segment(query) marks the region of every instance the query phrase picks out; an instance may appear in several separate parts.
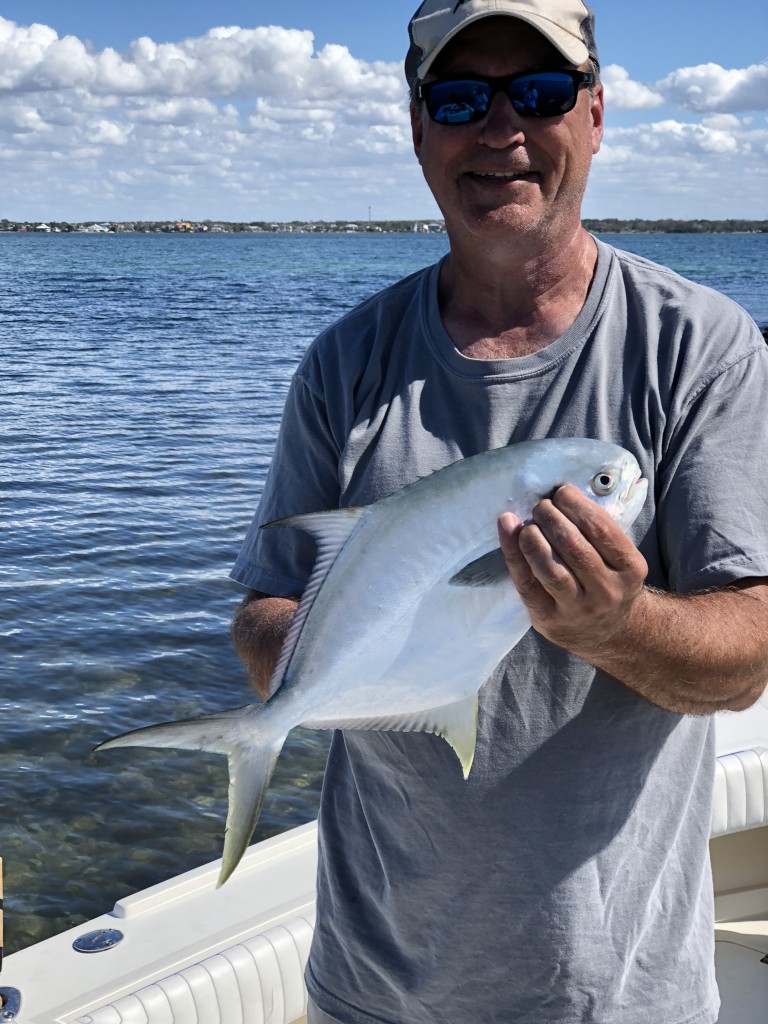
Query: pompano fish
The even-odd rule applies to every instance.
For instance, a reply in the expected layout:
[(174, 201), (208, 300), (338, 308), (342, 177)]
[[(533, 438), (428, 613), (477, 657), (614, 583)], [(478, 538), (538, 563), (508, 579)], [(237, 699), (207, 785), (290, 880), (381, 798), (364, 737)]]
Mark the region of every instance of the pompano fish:
[(143, 728), (105, 742), (98, 749), (133, 746), (199, 749), (226, 754), (229, 760), (229, 805), (219, 886), (229, 877), (247, 848), (283, 742), (293, 727), (431, 732), (444, 737), (457, 754), (465, 777), (469, 775), (475, 750), (478, 692), (496, 667), (530, 627), (530, 619), (505, 567), (497, 536), (497, 517), (506, 510), (527, 521), (535, 504), (565, 482), (575, 484), (627, 530), (646, 498), (647, 485), (633, 456), (615, 445), (588, 439), (544, 439), (512, 445), (460, 460), (368, 506), (292, 516), (267, 526), (308, 530), (316, 539), (317, 560), (273, 673), (269, 701), (190, 720)]

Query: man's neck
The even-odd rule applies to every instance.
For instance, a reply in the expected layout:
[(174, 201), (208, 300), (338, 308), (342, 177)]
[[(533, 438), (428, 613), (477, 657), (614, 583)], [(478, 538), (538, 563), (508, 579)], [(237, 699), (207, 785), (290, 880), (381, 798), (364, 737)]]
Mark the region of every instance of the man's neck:
[(459, 351), (468, 358), (489, 359), (513, 358), (541, 350), (556, 340), (574, 323), (585, 303), (597, 260), (597, 248), (591, 236), (580, 227), (566, 243), (532, 252), (530, 245), (524, 253), (522, 245), (505, 247), (504, 251), (464, 251), (452, 249), (442, 268), (439, 294), (440, 308), (444, 326)]

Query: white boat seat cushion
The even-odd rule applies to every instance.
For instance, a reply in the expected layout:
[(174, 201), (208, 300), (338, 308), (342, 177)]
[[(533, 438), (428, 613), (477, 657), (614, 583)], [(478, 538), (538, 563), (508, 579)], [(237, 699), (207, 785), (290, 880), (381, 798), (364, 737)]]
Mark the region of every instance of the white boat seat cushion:
[(758, 827), (768, 824), (768, 692), (745, 712), (725, 712), (715, 715), (716, 752), (717, 756), (711, 836), (714, 837)]
[(768, 748), (756, 750), (751, 749), (718, 756), (716, 767), (711, 837), (715, 837), (762, 826), (768, 824)]
[(73, 1024), (228, 1024), (235, 1021), (245, 1024), (292, 1024), (306, 1014), (306, 995), (303, 978), (313, 931), (313, 920), (301, 917), (293, 919), (141, 989), (101, 1007), (78, 1019)]

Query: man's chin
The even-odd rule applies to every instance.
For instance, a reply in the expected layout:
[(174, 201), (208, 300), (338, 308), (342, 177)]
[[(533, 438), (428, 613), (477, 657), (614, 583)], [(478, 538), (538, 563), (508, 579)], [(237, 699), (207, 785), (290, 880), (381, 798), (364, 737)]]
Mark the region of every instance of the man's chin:
[(464, 230), (475, 236), (481, 236), (507, 238), (511, 235), (525, 235), (536, 234), (541, 228), (544, 220), (541, 208), (528, 203), (514, 202), (483, 206), (475, 204), (465, 210), (462, 219)]

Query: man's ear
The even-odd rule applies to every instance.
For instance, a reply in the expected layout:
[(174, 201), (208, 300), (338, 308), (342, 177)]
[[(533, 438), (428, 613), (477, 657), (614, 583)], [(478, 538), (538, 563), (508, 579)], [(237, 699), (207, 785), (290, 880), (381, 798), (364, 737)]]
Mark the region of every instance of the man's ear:
[(419, 162), (422, 144), (424, 124), (418, 107), (412, 103), (410, 107), (410, 113), (412, 133), (413, 145), (414, 151)]
[(592, 149), (593, 155), (599, 152), (603, 137), (604, 121), (604, 89), (601, 83), (595, 89), (591, 100), (590, 109), (592, 124)]

